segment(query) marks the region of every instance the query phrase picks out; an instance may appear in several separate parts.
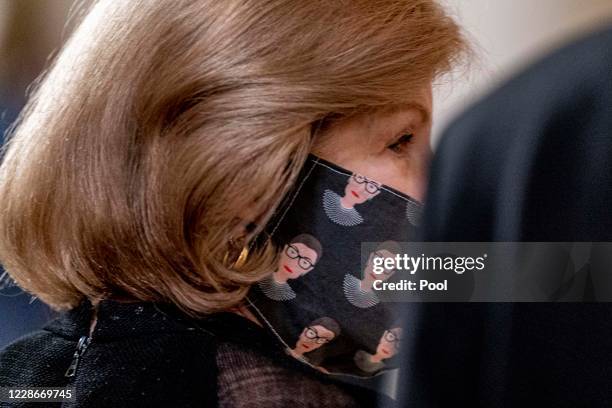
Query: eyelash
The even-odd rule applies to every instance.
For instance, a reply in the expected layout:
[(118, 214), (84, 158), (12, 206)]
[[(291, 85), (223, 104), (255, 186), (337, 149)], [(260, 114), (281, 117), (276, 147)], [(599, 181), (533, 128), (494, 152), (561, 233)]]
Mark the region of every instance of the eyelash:
[(410, 144), (413, 138), (413, 134), (411, 133), (404, 133), (394, 142), (388, 146), (386, 147), (389, 149), (397, 153), (401, 153), (403, 148), (407, 145)]

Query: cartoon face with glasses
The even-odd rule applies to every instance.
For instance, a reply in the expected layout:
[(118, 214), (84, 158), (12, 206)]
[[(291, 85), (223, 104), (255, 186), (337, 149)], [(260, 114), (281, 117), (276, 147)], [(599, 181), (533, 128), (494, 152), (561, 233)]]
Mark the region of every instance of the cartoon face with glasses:
[(347, 226), (354, 226), (362, 223), (363, 219), (361, 215), (354, 207), (359, 204), (362, 204), (378, 195), (380, 193), (382, 185), (377, 182), (357, 173), (353, 173), (349, 178), (344, 191), (344, 195), (342, 196), (330, 190), (325, 190), (323, 198), (323, 203), (324, 209), (328, 217), (334, 222), (340, 225)]
[(322, 253), (322, 248), (320, 242), (313, 236), (309, 234), (300, 234), (292, 239), (284, 248), (280, 255), (276, 270), (273, 274), (274, 280), (278, 283), (285, 283), (291, 279), (295, 279), (311, 271), (314, 267), (320, 258)]
[(380, 302), (376, 294), (373, 290), (374, 284), (376, 280), (386, 281), (396, 272), (395, 268), (385, 268), (384, 264), (381, 273), (375, 273), (374, 262), (375, 258), (393, 258), (400, 253), (400, 249), (399, 244), (393, 241), (385, 241), (377, 246), (377, 248), (370, 254), (362, 275), (363, 276), (361, 280), (351, 274), (346, 274), (344, 279), (343, 288), (346, 299), (354, 306), (361, 308), (368, 308), (374, 306)]
[(262, 292), (269, 298), (278, 301), (285, 301), (293, 299), (297, 296), (288, 283), (288, 280), (295, 279), (308, 273), (313, 269), (322, 256), (322, 246), (318, 239), (309, 234), (300, 234), (292, 239), (289, 243), (284, 246), (278, 260), (277, 269), (268, 277), (260, 281), (258, 285)]
[(370, 373), (378, 371), (385, 367), (384, 361), (393, 357), (399, 352), (402, 333), (402, 327), (395, 327), (388, 330), (385, 330), (380, 339), (374, 355), (363, 350), (358, 351), (354, 356), (354, 360), (357, 366), (363, 371)]
[(375, 181), (371, 180), (364, 176), (356, 173), (354, 173), (349, 177), (347, 185), (345, 188), (345, 194), (342, 198), (341, 203), (344, 208), (353, 208), (356, 204), (361, 204), (371, 199), (380, 193), (381, 184)]
[(377, 274), (374, 267), (375, 258), (381, 259), (394, 258), (401, 252), (399, 244), (393, 241), (387, 241), (380, 244), (375, 251), (370, 254), (365, 268), (363, 272), (363, 277), (360, 283), (361, 289), (365, 291), (371, 291), (376, 280), (387, 281), (397, 270), (393, 267), (385, 267), (385, 264), (381, 265), (382, 271), (380, 269)]
[(398, 327), (388, 330), (386, 330), (381, 337), (379, 344), (373, 357), (372, 356), (372, 361), (379, 361), (390, 358), (396, 355), (399, 350), (400, 350), (402, 329)]
[(291, 350), (291, 354), (298, 358), (303, 358), (305, 353), (311, 352), (321, 347), (330, 342), (340, 335), (341, 330), (339, 324), (333, 319), (329, 317), (322, 317), (311, 322), (308, 326), (304, 328), (299, 337), (294, 348)]

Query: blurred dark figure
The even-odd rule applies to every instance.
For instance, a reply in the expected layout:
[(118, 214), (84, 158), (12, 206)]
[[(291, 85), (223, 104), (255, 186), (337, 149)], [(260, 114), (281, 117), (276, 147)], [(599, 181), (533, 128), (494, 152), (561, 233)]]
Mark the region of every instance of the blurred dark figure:
[[(21, 108), (25, 103), (27, 86), (41, 73), (52, 50), (58, 47), (61, 41), (61, 35), (71, 0), (42, 1), (38, 0), (20, 0), (11, 2), (7, 1), (0, 3), (0, 13), (7, 15), (4, 29), (0, 36), (0, 146), (3, 145), (5, 133), (11, 124), (17, 117)], [(40, 327), (53, 317), (53, 313), (41, 302), (24, 293), (4, 278), (0, 282), (0, 348), (19, 337)], [(5, 273), (0, 265), (0, 277)]]
[[(433, 163), (424, 224), (424, 241), (612, 241), (612, 29), (607, 29), (560, 50), (517, 76), (460, 117), (445, 134)], [(419, 305), (417, 330), (400, 381), (401, 405), (408, 407), (612, 407), (612, 303), (448, 303)]]

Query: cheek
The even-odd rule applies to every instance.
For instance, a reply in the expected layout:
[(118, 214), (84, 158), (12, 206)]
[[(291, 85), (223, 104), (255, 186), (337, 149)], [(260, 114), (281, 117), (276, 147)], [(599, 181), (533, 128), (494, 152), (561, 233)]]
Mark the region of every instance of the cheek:
[(379, 193), (380, 195), (380, 189), (379, 191), (373, 194), (371, 193), (366, 193), (367, 195), (367, 199), (370, 200), (377, 196)]
[(427, 178), (429, 163), (429, 155), (425, 153), (412, 152), (405, 156), (400, 156), (390, 151), (387, 155), (387, 159), (379, 164), (380, 177), (379, 181), (399, 191), (420, 201), (423, 201)]
[(346, 189), (346, 191), (354, 190), (358, 192), (361, 187), (361, 184), (357, 183), (351, 178), (347, 184)]
[(357, 192), (356, 193), (360, 196), (358, 197), (353, 196), (353, 198), (360, 202), (366, 200), (367, 198), (368, 193), (365, 191), (364, 186), (363, 184), (359, 184), (355, 183), (350, 185), (348, 190), (349, 194), (353, 195), (352, 194), (351, 191)]
[(386, 280), (392, 277), (395, 273), (395, 271), (393, 271), (393, 272), (389, 274), (385, 274), (385, 280)]
[(360, 204), (362, 204), (369, 200), (369, 195), (368, 195), (362, 191), (359, 191), (358, 194), (359, 194), (359, 198), (355, 198), (355, 203)]
[[(386, 150), (378, 154), (371, 154), (359, 159), (356, 158), (349, 163), (341, 163), (339, 164), (350, 170), (359, 172), (367, 177), (389, 186), (419, 201), (423, 201), (427, 178), (430, 154), (422, 149), (420, 151), (417, 145), (414, 149), (400, 155), (390, 150)], [(375, 199), (376, 194), (372, 195), (363, 189), (363, 185), (350, 183), (346, 189), (346, 193), (350, 195), (350, 190), (354, 190), (358, 192), (361, 197), (356, 201), (363, 202), (369, 199)]]
[(281, 266), (288, 263), (289, 260), (290, 262), (290, 260), (284, 253), (280, 256), (278, 265)]

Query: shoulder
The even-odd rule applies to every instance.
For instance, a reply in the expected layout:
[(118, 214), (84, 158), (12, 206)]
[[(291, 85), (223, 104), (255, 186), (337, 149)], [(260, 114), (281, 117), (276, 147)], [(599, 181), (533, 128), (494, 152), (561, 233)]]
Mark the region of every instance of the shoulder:
[[(612, 55), (612, 28), (590, 35), (561, 48), (532, 64), (489, 93), (451, 123), (442, 136), (431, 165), (427, 209), (425, 213), (423, 241), (520, 241), (519, 235), (538, 231), (536, 241), (559, 240), (560, 231), (571, 231), (571, 241), (606, 241), (610, 234), (609, 224), (600, 221), (609, 219), (608, 211), (611, 195), (608, 188), (610, 177), (608, 162), (612, 159), (612, 151), (609, 147), (609, 130), (612, 126)], [(580, 191), (582, 194), (567, 194), (568, 191)], [(573, 222), (559, 223), (560, 218)], [(475, 219), (491, 221), (474, 223)]]
[[(262, 336), (248, 320), (232, 313), (217, 313), (198, 319), (192, 318), (166, 310), (157, 308), (131, 309), (122, 311), (113, 306), (112, 312), (100, 310), (103, 320), (95, 331), (90, 344), (84, 354), (75, 378), (76, 389), (80, 391), (79, 406), (169, 406), (184, 407), (217, 405), (217, 386), (219, 373), (216, 356), (219, 345), (229, 342), (246, 343), (250, 337), (256, 346), (258, 338)], [(108, 316), (116, 316), (114, 320)]]
[(65, 337), (48, 330), (40, 330), (13, 343), (0, 352), (0, 386), (37, 387), (74, 387), (77, 407), (137, 406), (174, 406), (178, 407), (213, 406), (216, 402), (216, 386), (215, 337), (209, 333), (164, 332), (140, 336), (127, 336), (121, 339), (103, 340), (93, 340), (81, 356), (75, 376), (71, 378), (64, 376), (73, 359), (78, 339)]
[(107, 342), (92, 341), (83, 356), (74, 380), (74, 384), (77, 390), (80, 406), (149, 406), (175, 406), (179, 407), (200, 406), (213, 406), (216, 402), (216, 385), (217, 369), (215, 360), (216, 343), (211, 335), (199, 333), (176, 332), (134, 337)]
[(100, 406), (215, 406), (217, 399), (217, 367), (216, 363), (217, 345), (228, 341), (245, 342), (247, 337), (254, 332), (253, 324), (241, 317), (230, 313), (217, 314), (201, 319), (194, 319), (146, 305), (105, 305), (99, 309), (98, 322), (86, 348), (80, 355), (75, 375), (67, 378), (65, 372), (73, 361), (79, 338), (89, 335), (90, 314), (85, 306), (63, 314), (43, 329), (18, 340), (0, 352), (0, 386), (74, 387), (77, 400), (75, 406), (95, 407)]
[(72, 352), (73, 344), (70, 340), (57, 336), (46, 330), (39, 330), (23, 337), (5, 347), (0, 353), (0, 386), (26, 385), (33, 386), (60, 386), (63, 382), (62, 376), (48, 368), (55, 367), (68, 366)]

